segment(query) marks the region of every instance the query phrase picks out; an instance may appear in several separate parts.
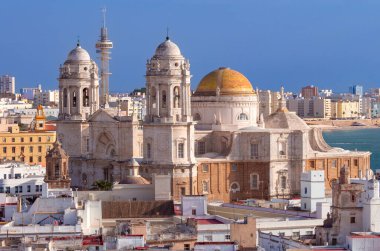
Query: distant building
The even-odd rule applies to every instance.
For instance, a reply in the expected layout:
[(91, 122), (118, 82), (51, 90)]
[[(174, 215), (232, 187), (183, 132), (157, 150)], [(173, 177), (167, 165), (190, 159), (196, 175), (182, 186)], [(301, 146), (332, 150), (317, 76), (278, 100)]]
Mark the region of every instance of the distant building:
[(309, 99), (313, 97), (318, 97), (319, 93), (318, 92), (318, 87), (311, 85), (309, 86), (303, 87), (301, 90), (301, 96), (306, 99)]
[(349, 87), (349, 92), (355, 95), (357, 95), (361, 97), (362, 97), (364, 93), (363, 90), (363, 86), (361, 85), (354, 85)]
[(301, 98), (293, 99), (288, 99), (287, 102), (287, 108), (291, 111), (296, 112), (299, 117), (304, 118), (330, 118), (331, 116), (331, 100), (329, 99), (321, 98), (313, 97), (315, 98), (305, 99), (299, 99)]
[(55, 126), (45, 124), (45, 116), (42, 107), (39, 107), (38, 112), (37, 112), (31, 129), (26, 131), (20, 131), (19, 125), (6, 122), (1, 126), (0, 137), (0, 158), (5, 159), (24, 162), (30, 164), (39, 164), (43, 166), (46, 166), (45, 157), (47, 152), (52, 148), (56, 138)]
[(58, 106), (59, 102), (59, 90), (48, 90), (44, 91), (40, 90), (37, 90), (34, 95), (34, 103), (33, 101), (34, 107), (37, 107), (38, 105), (49, 106)]
[(21, 97), (26, 99), (29, 100), (34, 100), (34, 96), (36, 92), (40, 92), (42, 91), (42, 87), (40, 83), (38, 86), (33, 88), (34, 87), (21, 88), (20, 91)]
[(371, 117), (374, 118), (379, 118), (380, 116), (380, 102), (372, 102), (371, 107)]
[(15, 77), (7, 75), (2, 75), (4, 76), (0, 76), (0, 95), (9, 94), (15, 94)]
[(360, 104), (359, 101), (339, 100), (335, 101), (331, 101), (331, 116), (332, 118), (341, 119), (356, 118), (360, 117), (361, 112), (360, 108)]
[(319, 91), (319, 96), (321, 97), (325, 97), (323, 98), (327, 97), (330, 97), (333, 93), (332, 89), (323, 89)]

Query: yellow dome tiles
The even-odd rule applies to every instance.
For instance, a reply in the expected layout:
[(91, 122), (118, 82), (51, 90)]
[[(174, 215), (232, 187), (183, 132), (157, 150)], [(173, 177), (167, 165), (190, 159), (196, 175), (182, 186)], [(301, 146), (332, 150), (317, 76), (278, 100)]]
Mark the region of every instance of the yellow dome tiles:
[(194, 94), (196, 96), (206, 96), (229, 95), (251, 95), (255, 94), (251, 84), (247, 78), (242, 74), (234, 70), (227, 68), (220, 68), (213, 71), (206, 75), (200, 82)]

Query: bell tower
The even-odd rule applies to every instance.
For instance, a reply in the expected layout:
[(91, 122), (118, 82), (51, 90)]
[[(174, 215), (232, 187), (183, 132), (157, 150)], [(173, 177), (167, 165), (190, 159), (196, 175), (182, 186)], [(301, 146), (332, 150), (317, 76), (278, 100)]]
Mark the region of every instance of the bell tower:
[(77, 45), (69, 54), (66, 61), (64, 63), (60, 68), (59, 83), (59, 93), (60, 97), (59, 110), (59, 120), (77, 120), (81, 121), (85, 120), (99, 108), (99, 89), (98, 68), (95, 62), (90, 57), (87, 51), (82, 48), (78, 41)]
[(48, 185), (48, 189), (69, 189), (70, 187), (71, 180), (68, 173), (68, 160), (69, 158), (63, 149), (60, 143), (57, 139), (53, 146), (53, 148), (47, 153), (46, 158), (46, 175), (44, 180)]
[(173, 179), (172, 193), (175, 198), (179, 198), (181, 194), (193, 194), (192, 180), (196, 176), (196, 172), (194, 150), (194, 123), (191, 115), (190, 90), (190, 62), (183, 57), (178, 46), (167, 37), (166, 40), (158, 46), (153, 57), (147, 61), (146, 70), (147, 112), (144, 122), (144, 162), (149, 171), (149, 175), (154, 173), (161, 174), (170, 174)]

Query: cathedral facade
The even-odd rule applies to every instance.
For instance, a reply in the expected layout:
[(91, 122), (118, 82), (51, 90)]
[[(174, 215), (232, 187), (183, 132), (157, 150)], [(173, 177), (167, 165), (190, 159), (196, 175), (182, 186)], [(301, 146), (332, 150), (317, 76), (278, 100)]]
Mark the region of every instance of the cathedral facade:
[[(339, 168), (344, 165), (350, 169), (351, 177), (359, 177), (369, 170), (370, 152), (354, 152), (328, 146), (323, 139), (321, 131), (308, 125), (294, 113), (288, 111), (285, 106), (283, 91), (279, 109), (266, 117), (259, 114), (259, 100), (257, 92), (246, 77), (237, 71), (223, 67), (216, 69), (205, 76), (192, 94), (191, 88), (190, 62), (182, 55), (178, 46), (168, 38), (159, 45), (151, 59), (146, 63), (146, 82), (147, 114), (143, 121), (137, 120), (137, 115), (125, 116), (117, 109), (99, 107), (99, 89), (98, 68), (87, 52), (79, 46), (70, 52), (66, 61), (60, 69), (59, 86), (61, 100), (58, 127), (58, 138), (69, 157), (69, 172), (72, 187), (87, 189), (97, 180), (106, 180), (116, 183), (125, 183), (134, 180), (144, 183), (149, 182), (154, 174), (167, 174), (171, 176), (172, 199), (178, 200), (182, 194), (191, 195), (207, 194), (210, 200), (227, 201), (250, 198), (292, 197), (300, 194), (300, 177), (302, 172), (308, 170), (325, 170), (327, 192), (331, 190), (331, 182), (339, 177)], [(132, 176), (138, 176), (138, 179), (127, 179)]]

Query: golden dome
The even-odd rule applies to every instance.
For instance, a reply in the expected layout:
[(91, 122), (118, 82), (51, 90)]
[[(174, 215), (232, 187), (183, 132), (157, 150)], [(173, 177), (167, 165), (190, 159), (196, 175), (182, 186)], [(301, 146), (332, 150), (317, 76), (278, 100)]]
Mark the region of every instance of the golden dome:
[(219, 91), (219, 95), (251, 95), (256, 94), (249, 80), (242, 74), (236, 71), (229, 68), (222, 67), (218, 69), (211, 72), (204, 77), (200, 82), (193, 96), (217, 96)]

